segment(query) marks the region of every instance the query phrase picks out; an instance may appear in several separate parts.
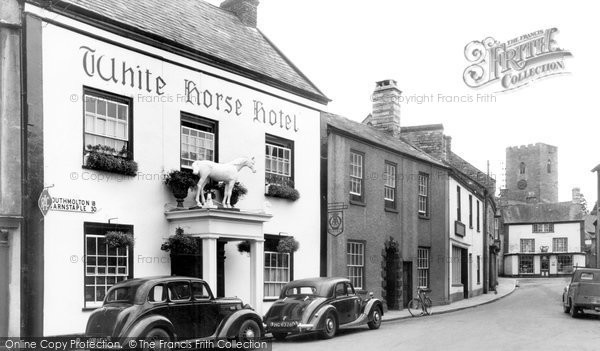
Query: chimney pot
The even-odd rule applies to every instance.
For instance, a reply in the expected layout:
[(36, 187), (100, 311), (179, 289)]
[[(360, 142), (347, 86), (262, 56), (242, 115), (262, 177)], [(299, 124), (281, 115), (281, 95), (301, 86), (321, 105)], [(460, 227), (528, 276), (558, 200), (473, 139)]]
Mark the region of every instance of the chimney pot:
[(376, 82), (374, 91), (372, 97), (372, 114), (367, 123), (378, 129), (391, 133), (395, 137), (400, 134), (400, 101), (401, 91), (398, 89), (396, 80), (388, 79)]

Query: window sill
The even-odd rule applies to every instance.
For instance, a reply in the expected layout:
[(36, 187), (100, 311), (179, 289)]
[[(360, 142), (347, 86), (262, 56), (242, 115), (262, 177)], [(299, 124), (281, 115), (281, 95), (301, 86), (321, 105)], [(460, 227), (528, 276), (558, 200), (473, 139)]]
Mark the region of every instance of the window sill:
[(419, 213), (418, 215), (419, 219), (428, 220), (430, 220), (430, 216), (427, 214), (423, 214)]
[(349, 203), (353, 205), (359, 206), (366, 207), (366, 203), (361, 201), (354, 200), (350, 200)]
[(462, 284), (452, 284), (452, 287), (464, 287), (464, 285)]
[(263, 302), (273, 302), (278, 300), (278, 298), (265, 298), (264, 297)]
[(396, 213), (400, 213), (398, 212), (400, 211), (394, 208), (385, 207), (384, 210), (387, 212), (394, 213), (398, 214)]

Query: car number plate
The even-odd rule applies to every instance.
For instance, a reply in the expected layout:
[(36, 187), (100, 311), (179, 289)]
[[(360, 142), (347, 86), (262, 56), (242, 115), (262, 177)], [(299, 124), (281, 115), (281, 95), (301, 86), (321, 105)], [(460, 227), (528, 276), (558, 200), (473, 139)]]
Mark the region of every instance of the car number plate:
[(275, 328), (292, 328), (296, 327), (298, 322), (294, 321), (280, 321), (278, 322), (271, 322), (269, 323), (270, 327)]

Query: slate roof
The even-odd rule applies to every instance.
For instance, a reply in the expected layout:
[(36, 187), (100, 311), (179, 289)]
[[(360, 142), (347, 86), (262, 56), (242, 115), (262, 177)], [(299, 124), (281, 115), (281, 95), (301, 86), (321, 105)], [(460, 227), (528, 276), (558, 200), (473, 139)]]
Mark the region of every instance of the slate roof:
[[(99, 17), (103, 21), (176, 47), (202, 57), (213, 65), (218, 66), (224, 62), (232, 64), (234, 68), (240, 68), (245, 72), (250, 71), (266, 77), (266, 84), (281, 83), (293, 93), (303, 93), (313, 100), (326, 103), (330, 100), (266, 38), (258, 29), (245, 26), (235, 14), (200, 0), (179, 0), (173, 1), (151, 0), (55, 0), (51, 2), (39, 0), (28, 0), (51, 10), (71, 15), (89, 17)], [(111, 26), (106, 25), (101, 28), (110, 30)]]
[(492, 194), (496, 192), (496, 180), (486, 174), (473, 165), (456, 154), (453, 151), (448, 152), (446, 161), (453, 167), (467, 176), (480, 185), (488, 189)]
[(423, 151), (404, 141), (398, 138), (394, 138), (389, 134), (385, 132), (377, 130), (370, 126), (356, 122), (338, 115), (323, 112), (322, 115), (328, 124), (333, 127), (366, 140), (369, 142), (395, 151), (441, 167), (447, 168), (447, 166), (440, 160), (431, 156)]
[(570, 202), (545, 203), (513, 205), (502, 208), (504, 221), (505, 224), (532, 223), (567, 222), (568, 221), (584, 221), (584, 215), (581, 205)]

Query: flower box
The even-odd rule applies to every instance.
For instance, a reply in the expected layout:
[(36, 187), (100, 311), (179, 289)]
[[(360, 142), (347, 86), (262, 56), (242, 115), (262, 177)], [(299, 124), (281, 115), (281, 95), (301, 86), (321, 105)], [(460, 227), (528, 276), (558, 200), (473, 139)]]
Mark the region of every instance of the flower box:
[(121, 174), (129, 176), (133, 176), (137, 175), (138, 166), (136, 162), (127, 158), (128, 154), (127, 150), (116, 151), (114, 148), (102, 145), (95, 145), (97, 146), (88, 145), (86, 148), (86, 153), (84, 159), (84, 167), (90, 169), (103, 171)]

